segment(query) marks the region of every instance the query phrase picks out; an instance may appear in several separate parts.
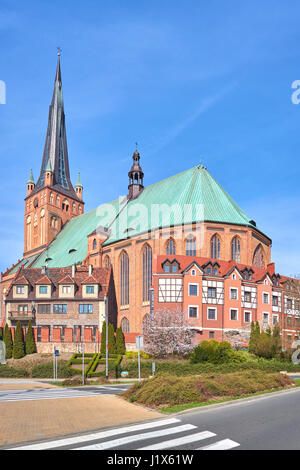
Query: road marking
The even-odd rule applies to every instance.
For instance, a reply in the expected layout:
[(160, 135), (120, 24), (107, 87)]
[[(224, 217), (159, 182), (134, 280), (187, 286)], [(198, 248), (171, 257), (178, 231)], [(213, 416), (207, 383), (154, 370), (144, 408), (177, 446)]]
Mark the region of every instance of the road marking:
[(197, 450), (227, 450), (240, 446), (240, 444), (232, 440), (228, 439), (224, 439), (213, 444), (196, 449)]
[(194, 442), (216, 436), (216, 434), (209, 431), (205, 431), (198, 433), (194, 434), (167, 441), (162, 442), (152, 445), (148, 446), (138, 449), (139, 450), (157, 450), (171, 448), (176, 447)]
[(109, 449), (114, 447), (118, 448), (118, 447), (126, 444), (144, 440), (161, 437), (166, 435), (175, 434), (191, 430), (196, 428), (196, 426), (190, 424), (186, 424), (188, 425), (177, 426), (173, 428), (169, 428), (161, 430), (129, 436), (122, 438), (86, 446), (73, 449), (76, 450), (104, 450)]
[(179, 423), (181, 421), (176, 418), (170, 418), (157, 421), (154, 421), (146, 423), (118, 428), (113, 429), (96, 433), (88, 434), (52, 441), (18, 447), (9, 450), (39, 450), (52, 449), (54, 448), (77, 444), (84, 442), (103, 439), (109, 437), (128, 433), (133, 432), (137, 432), (143, 430)]

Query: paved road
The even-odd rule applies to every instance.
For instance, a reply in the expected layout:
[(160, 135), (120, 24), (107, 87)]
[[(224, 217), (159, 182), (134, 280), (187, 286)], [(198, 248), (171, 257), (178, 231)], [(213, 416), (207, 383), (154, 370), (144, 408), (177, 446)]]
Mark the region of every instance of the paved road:
[(179, 414), (175, 417), (155, 420), (150, 422), (105, 430), (89, 434), (85, 434), (28, 445), (21, 449), (67, 449), (98, 450), (112, 449), (127, 450), (161, 450), (165, 449), (180, 450), (225, 450), (229, 449), (240, 450), (300, 450), (300, 388), (281, 393), (277, 393), (243, 401), (213, 407), (203, 408)]
[(70, 398), (101, 395), (106, 394), (119, 394), (128, 389), (131, 385), (122, 384), (121, 386), (117, 385), (113, 386), (97, 386), (64, 388), (46, 389), (9, 390), (0, 391), (0, 402), (8, 402), (32, 400), (57, 399), (66, 398)]

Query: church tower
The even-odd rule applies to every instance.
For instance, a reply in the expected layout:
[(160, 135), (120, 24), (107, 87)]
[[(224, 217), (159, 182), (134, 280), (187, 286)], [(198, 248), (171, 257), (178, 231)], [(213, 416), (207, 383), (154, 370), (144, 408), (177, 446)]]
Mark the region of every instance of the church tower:
[(77, 182), (75, 191), (70, 179), (63, 98), (60, 62), (60, 53), (58, 53), (58, 60), (54, 84), (54, 89), (49, 112), (48, 125), (40, 174), (35, 185), (31, 170), (27, 184), (27, 195), (25, 199), (24, 238), (24, 257), (28, 257), (41, 251), (50, 243), (68, 220), (84, 212), (84, 203), (82, 199), (82, 184)]
[(129, 178), (129, 184), (128, 188), (129, 192), (128, 197), (130, 199), (135, 199), (141, 192), (144, 188), (143, 184), (143, 180), (144, 174), (142, 169), (140, 165), (140, 155), (138, 151), (137, 152), (137, 148), (133, 155), (133, 163), (130, 170), (128, 174)]

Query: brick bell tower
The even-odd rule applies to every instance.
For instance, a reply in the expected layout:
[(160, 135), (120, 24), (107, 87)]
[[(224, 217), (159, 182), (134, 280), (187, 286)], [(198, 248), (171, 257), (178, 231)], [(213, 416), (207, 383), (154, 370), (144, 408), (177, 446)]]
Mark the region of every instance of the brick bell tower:
[(82, 196), (83, 187), (79, 177), (74, 190), (70, 178), (63, 100), (60, 61), (60, 52), (58, 52), (58, 60), (54, 84), (54, 89), (49, 112), (48, 125), (42, 162), (40, 174), (36, 184), (31, 170), (27, 185), (27, 194), (25, 200), (24, 235), (24, 257), (28, 257), (42, 251), (54, 238), (68, 220), (83, 213), (84, 207)]

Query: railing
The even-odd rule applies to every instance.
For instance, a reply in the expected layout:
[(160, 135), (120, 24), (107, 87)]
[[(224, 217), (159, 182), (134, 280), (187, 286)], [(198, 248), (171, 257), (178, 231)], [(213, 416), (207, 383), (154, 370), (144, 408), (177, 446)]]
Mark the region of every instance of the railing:
[(30, 320), (34, 319), (34, 313), (30, 311), (9, 311), (8, 314), (8, 318), (11, 320)]

